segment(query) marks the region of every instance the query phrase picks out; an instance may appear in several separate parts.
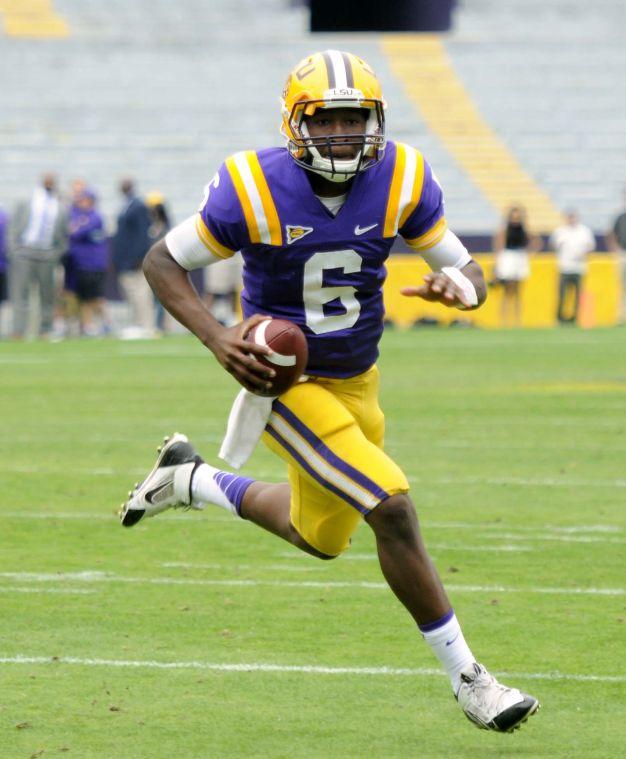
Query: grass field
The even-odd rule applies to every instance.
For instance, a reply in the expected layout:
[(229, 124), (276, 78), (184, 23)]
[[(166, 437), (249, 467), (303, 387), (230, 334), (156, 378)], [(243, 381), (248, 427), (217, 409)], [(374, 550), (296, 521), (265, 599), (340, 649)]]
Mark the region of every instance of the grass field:
[[(388, 448), (409, 476), (425, 535), (473, 650), (501, 679), (539, 696), (543, 710), (513, 736), (478, 732), (459, 712), (446, 681), (406, 613), (383, 584), (368, 527), (358, 530), (350, 552), (335, 562), (319, 562), (215, 508), (200, 514), (169, 513), (125, 531), (114, 516), (129, 487), (150, 467), (163, 433), (185, 431), (209, 461), (215, 457), (235, 385), (195, 341), (183, 337), (136, 343), (114, 341), (0, 345), (2, 535), (0, 565), (0, 758), (66, 756), (108, 759), (238, 757), (619, 757), (626, 746), (625, 700), (626, 396), (626, 331), (456, 331), (390, 332), (385, 336), (381, 361)], [(247, 471), (252, 476), (280, 481), (283, 465), (267, 451), (258, 449)]]

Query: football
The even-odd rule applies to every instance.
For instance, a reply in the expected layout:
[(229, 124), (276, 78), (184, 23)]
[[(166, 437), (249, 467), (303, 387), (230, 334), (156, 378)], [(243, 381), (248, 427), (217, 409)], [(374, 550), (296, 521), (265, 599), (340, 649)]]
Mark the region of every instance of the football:
[(256, 356), (257, 360), (276, 371), (276, 375), (272, 381), (272, 388), (266, 392), (258, 390), (258, 394), (272, 397), (280, 395), (285, 392), (298, 381), (306, 366), (308, 358), (308, 351), (306, 339), (301, 329), (295, 324), (289, 321), (280, 319), (267, 319), (256, 326), (247, 334), (246, 339), (259, 345), (266, 346), (272, 350), (272, 354), (268, 356)]

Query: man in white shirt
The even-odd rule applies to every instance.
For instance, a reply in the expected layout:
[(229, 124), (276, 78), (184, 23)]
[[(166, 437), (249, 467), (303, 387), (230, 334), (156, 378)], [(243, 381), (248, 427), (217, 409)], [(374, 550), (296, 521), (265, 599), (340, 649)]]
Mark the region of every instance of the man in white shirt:
[(52, 333), (55, 294), (55, 270), (67, 246), (67, 219), (57, 192), (57, 182), (54, 174), (48, 173), (42, 177), (41, 183), (35, 188), (30, 198), (18, 203), (12, 216), (9, 228), (10, 288), (13, 311), (13, 336), (18, 339), (24, 337), (29, 319), (29, 293), (32, 284), (36, 284), (39, 292), (40, 314), (39, 335), (48, 336)]
[[(579, 216), (576, 210), (570, 210), (565, 213), (565, 224), (557, 228), (551, 236), (551, 245), (557, 254), (557, 263), (559, 271), (559, 293), (557, 315), (558, 323), (577, 323), (582, 278), (587, 269), (587, 256), (595, 247), (595, 238), (591, 229), (580, 222)], [(570, 291), (573, 292), (574, 300), (573, 310), (567, 315), (565, 305)]]

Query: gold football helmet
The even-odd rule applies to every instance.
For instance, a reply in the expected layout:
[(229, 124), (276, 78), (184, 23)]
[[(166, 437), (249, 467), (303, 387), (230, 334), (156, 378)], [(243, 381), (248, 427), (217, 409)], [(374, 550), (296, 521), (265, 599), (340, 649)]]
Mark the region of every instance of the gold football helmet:
[[(385, 145), (384, 120), (385, 102), (382, 95), (381, 86), (374, 72), (365, 61), (354, 54), (335, 50), (325, 50), (311, 55), (299, 62), (288, 77), (281, 100), (282, 123), (281, 131), (287, 139), (287, 147), (296, 163), (333, 181), (342, 182), (383, 160)], [(354, 108), (367, 110), (365, 133), (311, 138), (307, 128), (306, 119), (314, 114), (320, 108)], [(356, 157), (348, 160), (333, 157), (333, 145), (350, 144), (360, 146)], [(323, 157), (317, 149), (318, 145), (327, 145), (328, 157)]]

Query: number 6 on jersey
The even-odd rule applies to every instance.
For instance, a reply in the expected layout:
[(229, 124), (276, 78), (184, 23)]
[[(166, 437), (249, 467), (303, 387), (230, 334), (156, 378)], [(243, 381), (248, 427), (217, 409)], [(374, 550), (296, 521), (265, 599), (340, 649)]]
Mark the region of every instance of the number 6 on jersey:
[[(316, 335), (350, 328), (358, 321), (361, 306), (355, 296), (356, 288), (350, 285), (340, 286), (323, 286), (324, 270), (339, 269), (348, 274), (360, 272), (362, 263), (361, 255), (351, 249), (335, 251), (315, 252), (304, 266), (303, 297), (307, 325)], [(326, 315), (323, 306), (338, 299), (346, 313)]]

